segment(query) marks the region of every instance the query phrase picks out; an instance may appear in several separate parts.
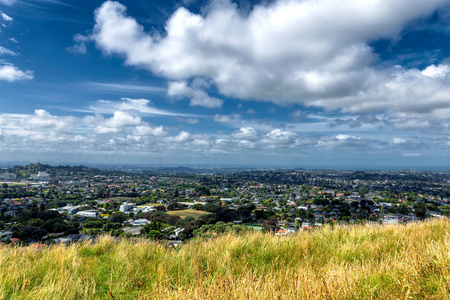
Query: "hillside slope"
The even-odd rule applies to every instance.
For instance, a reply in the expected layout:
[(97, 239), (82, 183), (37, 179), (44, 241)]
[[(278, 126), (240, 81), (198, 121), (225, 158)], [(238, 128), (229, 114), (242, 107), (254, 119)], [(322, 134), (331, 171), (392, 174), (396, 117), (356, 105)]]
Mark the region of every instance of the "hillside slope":
[(239, 236), (228, 235), (205, 241), (193, 241), (177, 249), (168, 248), (164, 245), (150, 242), (121, 241), (116, 243), (109, 237), (102, 238), (99, 242), (74, 245), (69, 247), (57, 246), (46, 248), (0, 246), (0, 299), (232, 299), (433, 299), (450, 299), (450, 223), (446, 221), (433, 221), (398, 227), (376, 227), (363, 226), (346, 229), (326, 228), (311, 232), (302, 232), (294, 236), (281, 237), (265, 235), (258, 232)]

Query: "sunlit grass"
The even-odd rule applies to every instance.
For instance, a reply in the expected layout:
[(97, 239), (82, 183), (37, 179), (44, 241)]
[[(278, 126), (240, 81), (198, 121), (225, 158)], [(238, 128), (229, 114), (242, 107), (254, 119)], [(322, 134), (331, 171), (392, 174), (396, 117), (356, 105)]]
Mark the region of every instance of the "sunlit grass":
[(208, 240), (194, 240), (177, 249), (168, 248), (163, 243), (123, 240), (116, 242), (107, 236), (94, 243), (88, 242), (67, 247), (55, 246), (43, 250), (32, 247), (0, 246), (0, 299), (240, 299), (450, 299), (450, 223), (443, 221), (432, 222), (395, 227), (375, 227), (364, 226), (341, 229), (327, 227), (311, 232), (301, 232), (297, 235), (278, 237), (255, 232), (237, 236), (231, 234)]
[(182, 218), (184, 218), (189, 216), (194, 218), (198, 218), (204, 215), (212, 214), (212, 213), (204, 211), (201, 211), (193, 209), (186, 209), (184, 210), (180, 210), (168, 211), (167, 213), (170, 215), (178, 216)]

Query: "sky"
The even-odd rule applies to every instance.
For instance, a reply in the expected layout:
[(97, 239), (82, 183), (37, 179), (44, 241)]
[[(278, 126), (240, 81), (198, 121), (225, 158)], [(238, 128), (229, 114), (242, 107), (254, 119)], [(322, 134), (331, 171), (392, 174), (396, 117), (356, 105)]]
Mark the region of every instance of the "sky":
[(450, 166), (450, 0), (269, 0), (265, 1), (197, 0), (142, 1), (52, 0), (0, 0), (0, 161), (20, 161), (83, 164), (95, 163), (163, 165), (238, 165), (298, 167), (389, 167)]

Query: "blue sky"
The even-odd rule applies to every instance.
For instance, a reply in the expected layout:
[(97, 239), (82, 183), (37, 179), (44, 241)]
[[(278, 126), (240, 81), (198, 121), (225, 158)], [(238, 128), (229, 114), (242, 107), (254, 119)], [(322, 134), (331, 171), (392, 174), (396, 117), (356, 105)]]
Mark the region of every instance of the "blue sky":
[(35, 161), (72, 163), (201, 164), (225, 165), (334, 166), (391, 167), (450, 166), (450, 0), (302, 0), (244, 1), (217, 0), (207, 1), (186, 0), (182, 1), (0, 0), (0, 161)]

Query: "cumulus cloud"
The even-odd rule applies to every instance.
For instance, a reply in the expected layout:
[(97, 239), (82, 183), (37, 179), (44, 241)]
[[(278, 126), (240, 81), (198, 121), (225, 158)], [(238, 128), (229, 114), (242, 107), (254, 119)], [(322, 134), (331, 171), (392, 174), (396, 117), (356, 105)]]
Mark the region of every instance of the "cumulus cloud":
[(347, 148), (359, 148), (361, 149), (368, 148), (369, 144), (375, 142), (368, 139), (364, 139), (357, 137), (345, 134), (339, 134), (332, 137), (321, 137), (317, 143), (318, 148), (332, 149)]
[(60, 133), (70, 132), (74, 121), (74, 117), (57, 117), (52, 115), (46, 111), (42, 109), (35, 110), (35, 115), (23, 122), (24, 128), (31, 129), (51, 129)]
[(184, 131), (181, 131), (177, 136), (169, 137), (166, 138), (166, 141), (170, 142), (179, 143), (183, 143), (187, 142), (191, 140), (191, 136), (188, 132)]
[(104, 123), (96, 127), (95, 130), (98, 133), (112, 133), (122, 131), (124, 127), (131, 126), (136, 126), (142, 124), (142, 119), (138, 116), (134, 116), (128, 113), (121, 111), (116, 111), (112, 118), (106, 119)]
[(165, 132), (163, 126), (152, 127), (148, 126), (136, 126), (133, 132), (135, 136), (155, 136), (159, 137), (166, 136), (167, 134), (167, 132)]
[(176, 98), (190, 98), (190, 106), (202, 106), (208, 108), (220, 108), (224, 101), (214, 97), (209, 96), (207, 93), (200, 89), (196, 89), (189, 87), (185, 81), (177, 81), (175, 82), (170, 82), (168, 85), (168, 90), (167, 92), (168, 96)]
[(28, 70), (26, 71), (25, 72), (12, 65), (2, 65), (4, 66), (0, 66), (0, 80), (11, 82), (25, 80), (29, 80), (33, 79), (33, 72)]
[(203, 163), (208, 156), (214, 162), (226, 156), (231, 157), (234, 163), (238, 158), (247, 163), (249, 158), (255, 161), (255, 157), (295, 157), (299, 155), (317, 156), (321, 152), (345, 150), (351, 157), (351, 153), (381, 149), (397, 156), (414, 157), (414, 153), (424, 153), (429, 145), (444, 152), (448, 151), (448, 134), (437, 137), (418, 137), (398, 138), (386, 137), (382, 140), (371, 138), (363, 138), (352, 134), (344, 133), (329, 136), (327, 133), (303, 136), (293, 130), (283, 129), (255, 128), (251, 126), (244, 126), (234, 131), (199, 135), (190, 133), (182, 129), (166, 128), (160, 125), (151, 125), (140, 117), (138, 111), (117, 111), (111, 116), (106, 117), (100, 114), (89, 114), (81, 117), (71, 116), (56, 116), (43, 109), (38, 109), (32, 114), (14, 114), (0, 113), (0, 153), (9, 153), (13, 148), (15, 152), (31, 153), (85, 155), (114, 155), (131, 157), (160, 158), (177, 157), (184, 161), (194, 158)]
[(280, 129), (274, 129), (269, 134), (268, 132), (262, 140), (262, 143), (266, 144), (273, 147), (280, 146), (291, 146), (295, 144), (297, 136), (297, 134), (293, 132), (287, 131)]
[(170, 94), (191, 98), (191, 105), (200, 105), (208, 107), (220, 107), (219, 99), (210, 99), (206, 92), (197, 98), (193, 97), (194, 89), (185, 83), (190, 79), (205, 78), (215, 85), (222, 95), (241, 99), (271, 101), (277, 103), (289, 102), (354, 113), (369, 113), (383, 111), (393, 115), (408, 113), (444, 118), (450, 108), (448, 81), (448, 67), (444, 65), (429, 66), (422, 70), (394, 67), (385, 69), (372, 67), (378, 58), (369, 44), (373, 40), (396, 38), (409, 22), (428, 16), (445, 4), (447, 0), (436, 0), (428, 1), (414, 0), (383, 1), (345, 0), (337, 2), (333, 0), (281, 0), (255, 6), (248, 14), (241, 14), (236, 5), (226, 0), (215, 0), (201, 14), (195, 14), (182, 7), (178, 8), (167, 21), (164, 34), (156, 32), (149, 34), (134, 18), (127, 15), (125, 6), (117, 2), (107, 1), (95, 12), (95, 25), (92, 37), (98, 47), (108, 54), (117, 54), (125, 58), (126, 64), (144, 68), (173, 81), (169, 86)]
[(239, 129), (239, 131), (232, 133), (232, 137), (239, 139), (248, 140), (253, 140), (258, 138), (258, 134), (256, 130), (254, 128), (250, 127), (243, 127)]

